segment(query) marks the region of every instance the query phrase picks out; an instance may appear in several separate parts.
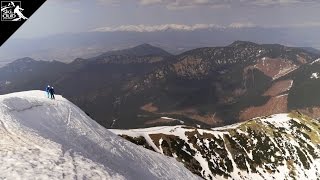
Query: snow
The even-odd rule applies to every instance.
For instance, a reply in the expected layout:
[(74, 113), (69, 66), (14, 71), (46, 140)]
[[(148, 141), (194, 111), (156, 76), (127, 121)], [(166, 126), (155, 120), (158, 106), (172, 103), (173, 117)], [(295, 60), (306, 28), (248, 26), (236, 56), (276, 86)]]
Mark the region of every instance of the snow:
[(266, 119), (265, 119), (260, 120), (265, 123), (267, 123), (267, 122), (272, 124), (276, 127), (281, 127), (286, 129), (290, 129), (290, 124), (288, 123), (292, 118), (287, 115), (289, 114), (283, 113), (279, 114), (272, 115), (271, 117), (270, 117)]
[[(161, 145), (162, 145), (163, 140), (162, 137), (159, 141), (160, 148), (159, 146), (160, 153), (164, 154), (163, 153), (163, 150)], [(176, 158), (176, 157), (175, 156), (175, 158)]]
[(317, 59), (310, 63), (311, 65), (320, 61), (320, 58)]
[(177, 120), (177, 119), (166, 117), (161, 117), (162, 119), (171, 120)]
[(192, 147), (194, 151), (195, 149), (196, 153), (194, 157), (199, 163), (202, 168), (202, 172), (201, 173), (206, 177), (210, 177), (208, 176), (214, 177), (214, 176), (210, 170), (207, 160), (204, 158), (203, 157), (201, 153), (196, 149)]
[(290, 80), (290, 84), (288, 88), (287, 89), (288, 92), (292, 87), (293, 85), (293, 80)]
[[(233, 171), (228, 174), (232, 177), (228, 179), (253, 179), (257, 180), (288, 179), (319, 179), (319, 174), (317, 173), (320, 166), (320, 159), (314, 159), (309, 152), (304, 151), (304, 153), (310, 161), (310, 168), (308, 169), (303, 167), (299, 159), (298, 155), (294, 155), (293, 158), (297, 158), (292, 167), (290, 168), (286, 159), (276, 166), (274, 173), (269, 173), (265, 167), (272, 167), (274, 162), (276, 162), (278, 156), (287, 157), (292, 157), (289, 151), (295, 151), (293, 147), (301, 147), (294, 137), (290, 136), (277, 139), (271, 136), (268, 145), (275, 145), (275, 147), (270, 146), (269, 153), (276, 148), (282, 149), (284, 146), (284, 152), (278, 151), (273, 154), (270, 158), (271, 163), (267, 163), (262, 166), (256, 168), (257, 172), (248, 171), (244, 171), (238, 168), (234, 158), (237, 153), (228, 150), (227, 143), (223, 137), (225, 134), (232, 135), (228, 131), (232, 129), (235, 129), (237, 133), (242, 134), (244, 133), (239, 126), (245, 124), (243, 123), (236, 124), (218, 128), (213, 128), (210, 130), (196, 129), (200, 135), (205, 132), (214, 135), (215, 137), (224, 141), (224, 147), (219, 147), (227, 150), (227, 156), (231, 161), (232, 167), (234, 167)], [(186, 136), (186, 132), (195, 131), (195, 129), (185, 128), (185, 126), (166, 126), (162, 127), (155, 127), (143, 129), (119, 130), (111, 130), (117, 134), (122, 134), (138, 136), (148, 136), (152, 134), (163, 134), (176, 136), (187, 143), (195, 153), (193, 157), (200, 165), (202, 168), (201, 173), (205, 179), (210, 179), (209, 176), (215, 177), (212, 179), (225, 179), (225, 177), (213, 173), (208, 165), (208, 161), (215, 163), (220, 156), (217, 154), (210, 159), (206, 159), (203, 153), (193, 145), (195, 143), (189, 141), (188, 136)], [(286, 132), (285, 134), (289, 135), (295, 133), (295, 129), (291, 127), (291, 121), (301, 122), (301, 120), (293, 117), (289, 114), (284, 113), (267, 116), (269, 117), (254, 118), (255, 123), (263, 124), (265, 128), (270, 124), (274, 125), (274, 128), (284, 128)], [(247, 150), (246, 148), (242, 148), (249, 159), (253, 159), (252, 150)], [(204, 138), (202, 145), (209, 149), (209, 140)], [(308, 144), (316, 150), (318, 148), (310, 141), (304, 139)], [(259, 140), (252, 137), (252, 145), (256, 146)], [(294, 166), (295, 177), (289, 177), (290, 172)], [(200, 139), (197, 139), (196, 144), (199, 148), (201, 144)], [(161, 138), (159, 141), (160, 144), (165, 140)], [(245, 161), (246, 164), (249, 170), (249, 162)], [(182, 150), (186, 150), (186, 146), (183, 146)], [(173, 157), (177, 158), (177, 154), (173, 154)], [(243, 146), (236, 141), (237, 142), (239, 147)], [(319, 152), (318, 149), (315, 153)], [(250, 123), (249, 121), (244, 123)], [(196, 134), (194, 138), (197, 138)], [(263, 140), (266, 137), (262, 137)], [(274, 142), (280, 140), (280, 142)]]
[(0, 95), (0, 174), (0, 179), (40, 179), (199, 179), (199, 177), (194, 175), (181, 164), (173, 159), (145, 149), (123, 139), (110, 132), (88, 117), (83, 111), (61, 96), (57, 95), (55, 100), (48, 99), (43, 91), (29, 91), (4, 95)]
[(276, 98), (285, 97), (283, 96), (288, 96), (288, 94), (284, 94), (276, 96)]
[(179, 120), (179, 122), (180, 124), (184, 124), (185, 122), (181, 120)]
[(168, 117), (160, 117), (163, 119), (175, 121), (177, 121), (181, 124), (184, 124), (185, 122), (181, 120)]
[(294, 65), (293, 66), (285, 68), (280, 69), (280, 70), (274, 77), (273, 75), (273, 80), (275, 80), (292, 72), (298, 68), (298, 66)]
[[(186, 132), (191, 131), (193, 131), (193, 129), (189, 129), (183, 128), (185, 126), (164, 126), (160, 127), (155, 127), (140, 129), (120, 130), (114, 130), (116, 129), (109, 130), (117, 134), (125, 134), (132, 137), (137, 137), (141, 136), (145, 138), (149, 145), (150, 145), (157, 151), (161, 152), (161, 149), (158, 148), (150, 138), (149, 134), (162, 134), (173, 135), (178, 137), (186, 142), (189, 142), (189, 140), (187, 136), (186, 137)], [(194, 158), (199, 162), (201, 167), (203, 168), (202, 173), (205, 177), (209, 177), (209, 176), (213, 177), (213, 175), (210, 169), (206, 160), (196, 148), (195, 148), (191, 143), (190, 148), (196, 152)], [(203, 134), (204, 132), (209, 133), (213, 131), (207, 130), (198, 129), (199, 134)], [(216, 134), (221, 134), (220, 132), (216, 132)], [(189, 154), (190, 153), (186, 151), (186, 153), (188, 153)]]
[(218, 131), (225, 131), (229, 129), (234, 129), (242, 125), (242, 123), (235, 123), (237, 124), (228, 125), (220, 127), (211, 128), (211, 130)]
[(310, 77), (312, 79), (318, 79), (319, 77), (319, 73), (317, 71), (316, 73), (312, 73)]

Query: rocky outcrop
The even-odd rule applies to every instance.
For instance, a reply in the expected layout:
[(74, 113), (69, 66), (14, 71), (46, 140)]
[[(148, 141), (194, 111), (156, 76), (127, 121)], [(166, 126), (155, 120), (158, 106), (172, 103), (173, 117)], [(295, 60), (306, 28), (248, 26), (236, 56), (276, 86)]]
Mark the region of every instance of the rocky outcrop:
[(288, 114), (280, 114), (257, 118), (252, 119), (246, 122), (224, 127), (211, 129), (199, 129), (191, 127), (180, 126), (170, 127), (158, 127), (145, 129), (127, 130), (111, 130), (115, 133), (124, 137), (134, 143), (145, 142), (144, 146), (151, 146), (151, 149), (162, 154), (176, 158), (176, 160), (181, 162), (192, 172), (201, 176), (205, 179), (253, 179), (305, 179), (316, 180), (320, 176), (319, 172), (320, 164), (320, 123), (315, 120), (296, 112)]

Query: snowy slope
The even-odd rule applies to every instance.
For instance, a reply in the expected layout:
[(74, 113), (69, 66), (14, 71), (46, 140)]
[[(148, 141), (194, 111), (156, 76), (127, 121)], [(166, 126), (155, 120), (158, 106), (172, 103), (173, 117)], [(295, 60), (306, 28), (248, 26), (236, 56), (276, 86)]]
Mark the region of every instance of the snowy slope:
[(57, 96), (55, 100), (47, 99), (43, 91), (28, 91), (4, 95), (0, 95), (0, 179), (47, 179), (197, 179), (199, 178), (187, 170), (182, 164), (177, 162), (173, 159), (145, 149), (120, 138), (104, 128), (88, 117), (84, 112), (64, 98)]
[(271, 116), (252, 119), (246, 122), (219, 128), (209, 129), (197, 129), (190, 127), (183, 126), (167, 127), (156, 127), (144, 129), (122, 130), (110, 130), (113, 132), (122, 136), (131, 141), (141, 145), (151, 147), (156, 151), (163, 154), (174, 157), (179, 161), (184, 163), (188, 169), (206, 179), (225, 179), (223, 178), (234, 179), (270, 180), (275, 179), (301, 179), (318, 180), (320, 177), (320, 122), (309, 118), (298, 113), (293, 113), (289, 114), (278, 114)]

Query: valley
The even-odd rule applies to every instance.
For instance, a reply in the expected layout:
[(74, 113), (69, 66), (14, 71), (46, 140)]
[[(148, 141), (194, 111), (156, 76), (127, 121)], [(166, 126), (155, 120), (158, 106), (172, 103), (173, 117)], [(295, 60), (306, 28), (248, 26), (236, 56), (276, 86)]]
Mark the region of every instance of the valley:
[[(0, 69), (0, 94), (35, 89), (43, 89), (49, 84), (55, 87), (58, 93), (69, 99), (104, 127), (121, 128), (133, 128), (163, 125), (185, 125), (198, 126), (206, 128), (223, 126), (243, 121), (247, 119), (279, 113), (287, 113), (293, 110), (299, 110), (314, 118), (319, 118), (320, 98), (313, 95), (320, 91), (319, 79), (311, 76), (317, 73), (320, 65), (318, 59), (319, 55), (303, 48), (288, 47), (277, 44), (260, 44), (244, 41), (237, 41), (225, 47), (209, 47), (193, 49), (178, 55), (173, 55), (157, 47), (145, 44), (128, 49), (107, 52), (95, 57), (87, 59), (79, 58), (68, 64), (56, 61), (37, 61), (30, 58), (22, 58), (6, 65)], [(168, 120), (160, 117), (166, 117), (177, 120)]]

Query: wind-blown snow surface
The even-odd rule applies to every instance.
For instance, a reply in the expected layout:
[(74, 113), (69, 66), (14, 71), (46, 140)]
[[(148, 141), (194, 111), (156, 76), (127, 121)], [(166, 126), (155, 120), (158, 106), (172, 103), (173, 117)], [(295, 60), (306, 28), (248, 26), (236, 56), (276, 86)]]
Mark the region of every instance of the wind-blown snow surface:
[(199, 178), (187, 170), (182, 164), (177, 162), (173, 159), (145, 149), (126, 141), (107, 130), (88, 117), (83, 111), (61, 96), (56, 96), (56, 100), (51, 100), (47, 98), (43, 91), (29, 91), (0, 96), (0, 179), (108, 179), (197, 179)]

